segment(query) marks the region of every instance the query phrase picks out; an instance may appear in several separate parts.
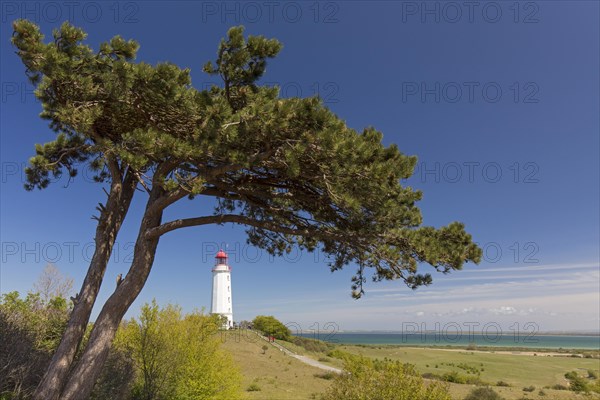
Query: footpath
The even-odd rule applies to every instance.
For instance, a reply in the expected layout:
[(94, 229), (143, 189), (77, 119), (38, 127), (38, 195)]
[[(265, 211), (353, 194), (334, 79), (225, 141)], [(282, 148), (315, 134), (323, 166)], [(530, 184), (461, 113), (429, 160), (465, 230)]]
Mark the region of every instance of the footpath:
[(295, 358), (304, 363), (321, 369), (338, 373), (344, 372), (340, 369), (324, 364), (309, 357), (297, 354), (276, 342), (272, 342), (266, 337), (262, 335), (255, 331), (252, 331), (263, 340), (269, 344), (283, 352), (285, 354)]

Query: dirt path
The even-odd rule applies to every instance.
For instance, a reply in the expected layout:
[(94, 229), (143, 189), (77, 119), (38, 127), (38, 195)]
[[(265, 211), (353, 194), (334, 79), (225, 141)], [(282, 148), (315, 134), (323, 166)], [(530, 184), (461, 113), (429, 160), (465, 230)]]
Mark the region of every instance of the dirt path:
[(293, 357), (309, 365), (329, 371), (340, 373), (342, 372), (342, 370), (322, 363), (306, 356), (291, 354), (292, 356)]
[(295, 353), (275, 342), (270, 342), (267, 337), (261, 335), (255, 332), (259, 337), (268, 343), (286, 354), (291, 356), (306, 364), (310, 365), (317, 368), (338, 373), (340, 373), (343, 371), (341, 369), (324, 364), (309, 357), (301, 355)]

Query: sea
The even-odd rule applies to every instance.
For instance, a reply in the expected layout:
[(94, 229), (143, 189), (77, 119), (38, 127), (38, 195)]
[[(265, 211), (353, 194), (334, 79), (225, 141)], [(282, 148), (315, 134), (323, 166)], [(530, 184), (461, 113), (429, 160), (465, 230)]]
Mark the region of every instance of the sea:
[(453, 332), (424, 332), (414, 333), (356, 333), (344, 332), (326, 333), (308, 332), (296, 334), (300, 336), (337, 344), (390, 345), (421, 346), (492, 347), (523, 348), (534, 349), (567, 349), (600, 350), (600, 335), (576, 335), (548, 334), (515, 332), (510, 334)]

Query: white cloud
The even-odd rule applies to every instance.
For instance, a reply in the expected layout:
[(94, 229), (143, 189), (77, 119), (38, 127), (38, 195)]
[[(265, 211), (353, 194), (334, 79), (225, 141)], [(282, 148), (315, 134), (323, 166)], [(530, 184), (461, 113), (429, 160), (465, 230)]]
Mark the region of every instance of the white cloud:
[(518, 267), (511, 267), (496, 273), (486, 274), (490, 271), (470, 271), (472, 275), (479, 274), (484, 283), (469, 283), (457, 282), (450, 277), (429, 287), (411, 291), (398, 282), (386, 283), (384, 288), (373, 284), (368, 288), (365, 297), (358, 302), (336, 292), (325, 295), (314, 293), (315, 297), (279, 303), (270, 303), (269, 308), (273, 307), (272, 313), (290, 321), (297, 321), (301, 326), (334, 321), (343, 329), (400, 330), (403, 323), (412, 322), (424, 323), (428, 326), (437, 323), (468, 323), (476, 321), (482, 325), (490, 322), (499, 323), (505, 330), (512, 326), (523, 326), (529, 322), (542, 330), (600, 330), (600, 274), (597, 264), (580, 264), (572, 268), (567, 265), (540, 266), (525, 269), (522, 274), (516, 273)]
[(494, 308), (490, 309), (490, 312), (497, 315), (505, 315), (516, 314), (517, 310), (513, 307), (509, 306), (503, 306), (499, 308)]

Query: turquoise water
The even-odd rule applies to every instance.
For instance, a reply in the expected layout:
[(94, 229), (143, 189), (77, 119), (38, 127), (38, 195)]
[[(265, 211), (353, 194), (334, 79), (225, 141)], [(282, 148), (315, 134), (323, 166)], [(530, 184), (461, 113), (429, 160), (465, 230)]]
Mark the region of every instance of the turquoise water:
[(560, 335), (545, 335), (528, 333), (496, 334), (456, 333), (452, 332), (438, 333), (433, 332), (413, 333), (339, 333), (302, 333), (297, 336), (318, 339), (329, 342), (339, 344), (397, 345), (418, 346), (466, 346), (473, 344), (478, 346), (503, 347), (542, 348), (555, 349), (591, 349), (600, 350), (600, 335), (592, 336)]

